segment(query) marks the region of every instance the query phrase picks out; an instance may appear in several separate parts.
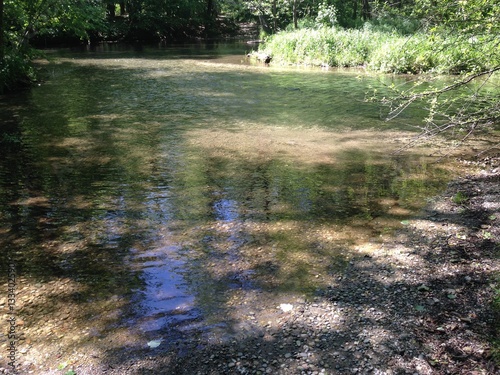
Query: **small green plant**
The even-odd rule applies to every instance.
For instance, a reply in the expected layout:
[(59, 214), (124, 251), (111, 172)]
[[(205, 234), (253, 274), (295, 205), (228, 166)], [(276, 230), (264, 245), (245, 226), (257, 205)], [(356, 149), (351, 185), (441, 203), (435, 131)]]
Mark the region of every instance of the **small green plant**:
[(483, 239), (487, 240), (491, 240), (493, 238), (493, 234), (490, 232), (486, 231), (482, 231), (482, 235)]
[(63, 370), (69, 365), (65, 362), (60, 364), (57, 367), (58, 370)]
[(452, 197), (452, 201), (453, 203), (461, 205), (466, 203), (469, 199), (467, 195), (463, 192), (459, 191)]

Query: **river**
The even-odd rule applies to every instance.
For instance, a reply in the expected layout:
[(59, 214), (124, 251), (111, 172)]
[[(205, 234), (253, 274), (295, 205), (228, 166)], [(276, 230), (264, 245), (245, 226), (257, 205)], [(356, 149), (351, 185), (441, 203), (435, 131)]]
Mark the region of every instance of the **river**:
[[(418, 147), (402, 153), (393, 153), (411, 137), (424, 116), (415, 109), (387, 123), (378, 104), (365, 100), (375, 88), (384, 90), (385, 85), (404, 83), (406, 78), (370, 75), (365, 72), (270, 66), (249, 62), (244, 55), (250, 49), (246, 44), (218, 43), (156, 48), (136, 48), (113, 45), (80, 51), (47, 51), (48, 61), (38, 62), (45, 80), (28, 92), (2, 99), (0, 106), (4, 130), (0, 154), (0, 239), (2, 268), (15, 276), (13, 310), (16, 320), (16, 362), (40, 369), (66, 368), (92, 353), (96, 359), (110, 349), (167, 347), (187, 337), (196, 337), (205, 342), (231, 340), (259, 329), (260, 319), (252, 318), (267, 306), (283, 306), (311, 296), (339, 277), (352, 256), (366, 253), (421, 209), (426, 200), (443, 189), (451, 175), (451, 161), (436, 163), (431, 149)], [(2, 284), (7, 291), (7, 275), (2, 272)], [(3, 348), (9, 345), (6, 335), (1, 337)]]

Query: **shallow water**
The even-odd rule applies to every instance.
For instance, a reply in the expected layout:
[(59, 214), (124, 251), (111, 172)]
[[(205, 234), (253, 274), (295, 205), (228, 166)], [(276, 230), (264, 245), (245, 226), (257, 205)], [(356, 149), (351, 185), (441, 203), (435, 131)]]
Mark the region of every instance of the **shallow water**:
[[(3, 265), (14, 264), (20, 284), (19, 315), (29, 323), (31, 345), (42, 344), (53, 337), (71, 337), (72, 345), (84, 345), (84, 341), (103, 340), (124, 331), (148, 338), (163, 337), (199, 330), (224, 335), (243, 329), (239, 316), (257, 305), (262, 294), (306, 296), (327, 285), (353, 255), (370, 250), (366, 245), (386, 236), (422, 207), (426, 199), (442, 189), (450, 175), (446, 163), (432, 164), (428, 149), (416, 149), (400, 155), (392, 154), (421, 122), (420, 114), (414, 110), (387, 124), (377, 104), (364, 101), (374, 87), (382, 90), (396, 78), (372, 76), (359, 72), (327, 71), (317, 69), (268, 67), (245, 60), (246, 45), (227, 45), (132, 49), (116, 47), (81, 52), (59, 51), (49, 53), (50, 62), (41, 63), (47, 80), (29, 92), (0, 102), (5, 127), (0, 160), (0, 227)], [(67, 318), (62, 326), (56, 322), (62, 313)], [(43, 326), (51, 326), (50, 333), (45, 333)], [(56, 294), (51, 284), (61, 289)]]

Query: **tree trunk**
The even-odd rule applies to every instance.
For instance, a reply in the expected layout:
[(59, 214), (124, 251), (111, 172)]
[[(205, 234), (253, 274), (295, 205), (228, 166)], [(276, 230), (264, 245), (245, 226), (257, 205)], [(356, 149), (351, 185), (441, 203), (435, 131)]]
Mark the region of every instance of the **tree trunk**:
[(113, 2), (108, 2), (107, 7), (107, 12), (108, 18), (112, 20), (113, 19), (116, 17), (115, 7), (115, 3)]
[(273, 0), (272, 6), (273, 24), (273, 32), (276, 33), (277, 31), (277, 0)]
[(297, 14), (298, 12), (297, 8), (297, 4), (299, 0), (293, 0), (293, 20), (294, 28), (297, 29), (298, 29), (298, 18)]
[[(3, 68), (5, 55), (5, 50), (4, 43), (5, 45), (4, 36), (3, 13), (4, 1), (4, 0), (0, 0), (0, 68)], [(3, 79), (0, 79), (0, 94), (1, 96), (4, 92), (4, 83)]]
[(3, 18), (3, 14), (4, 0), (0, 0), (0, 63), (3, 62), (4, 58), (5, 49), (4, 48), (4, 31)]
[(353, 14), (352, 19), (355, 21), (357, 18), (358, 0), (354, 0), (353, 3)]
[(205, 35), (208, 36), (212, 36), (215, 31), (217, 15), (217, 11), (215, 1), (213, 0), (207, 0), (206, 5), (205, 18), (204, 22), (205, 30)]
[(120, 15), (123, 16), (126, 14), (126, 8), (125, 1), (121, 1), (119, 2), (120, 10)]
[(371, 18), (370, 9), (370, 7), (369, 0), (363, 0), (363, 5), (362, 10), (363, 18), (365, 21)]

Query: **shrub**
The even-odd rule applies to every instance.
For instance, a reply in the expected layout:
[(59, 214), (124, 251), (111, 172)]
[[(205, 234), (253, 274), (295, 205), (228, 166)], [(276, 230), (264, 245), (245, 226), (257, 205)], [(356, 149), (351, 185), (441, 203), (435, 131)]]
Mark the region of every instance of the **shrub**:
[(280, 33), (274, 35), (267, 40), (264, 46), (264, 51), (273, 56), (273, 61), (286, 64), (302, 64), (340, 66), (351, 67), (366, 64), (377, 40), (386, 40), (387, 36), (381, 32), (374, 36), (372, 33), (362, 30), (349, 30), (336, 27), (322, 27), (317, 29), (303, 29)]
[(0, 92), (5, 91), (12, 91), (20, 87), (27, 86), (32, 82), (36, 80), (36, 73), (31, 62), (31, 57), (23, 54), (16, 53), (12, 53), (12, 51), (7, 51), (2, 61), (0, 61)]
[(458, 37), (452, 38), (445, 33), (437, 34), (431, 34), (419, 32), (406, 36), (394, 30), (390, 31), (381, 31), (369, 24), (361, 29), (344, 29), (336, 27), (307, 28), (279, 33), (270, 37), (262, 47), (263, 51), (273, 57), (273, 61), (284, 64), (299, 64), (339, 66), (349, 67), (362, 65), (373, 70), (389, 73), (419, 73), (428, 72), (457, 74), (463, 72), (471, 72), (483, 70), (500, 65), (500, 58), (494, 40), (484, 41), (469, 37)]
[(432, 70), (435, 64), (432, 53), (430, 53), (428, 42), (424, 34), (416, 34), (409, 37), (404, 37), (392, 34), (391, 37), (384, 41), (372, 52), (368, 67), (373, 70), (384, 72), (405, 73), (420, 73)]

